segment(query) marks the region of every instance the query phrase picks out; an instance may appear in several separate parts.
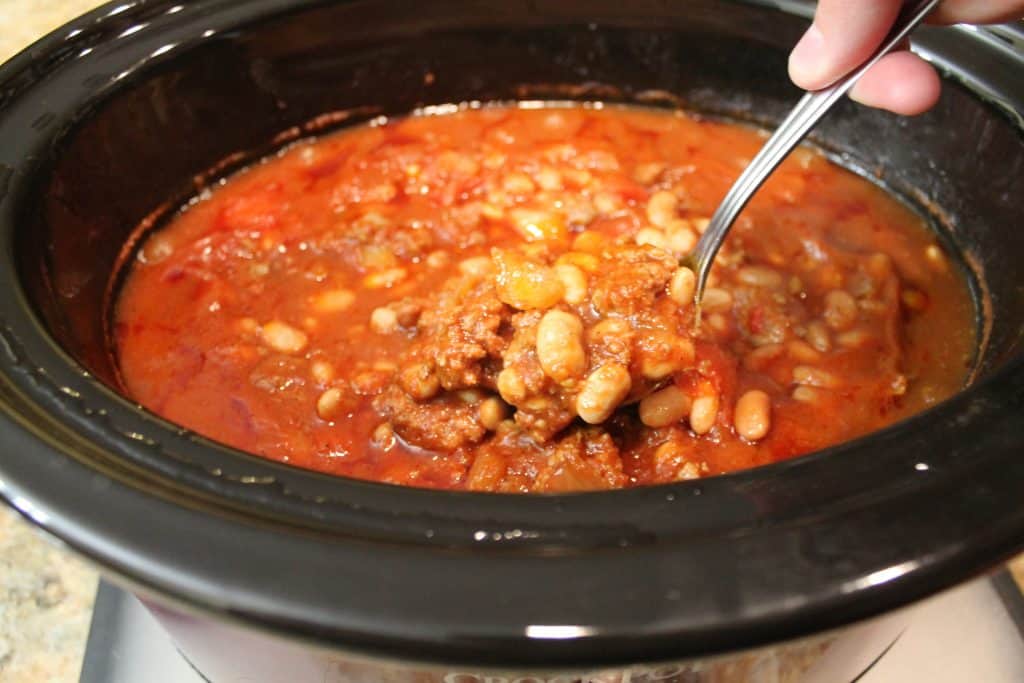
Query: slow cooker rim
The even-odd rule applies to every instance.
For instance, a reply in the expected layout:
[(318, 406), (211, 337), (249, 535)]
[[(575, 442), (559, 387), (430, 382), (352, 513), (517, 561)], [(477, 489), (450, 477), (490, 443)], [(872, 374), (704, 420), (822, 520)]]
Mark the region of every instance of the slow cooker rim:
[[(105, 478), (51, 450), (58, 460), (21, 462), (22, 469), (6, 467), (0, 495), (38, 525), (120, 577), (128, 585), (176, 605), (285, 636), (356, 651), (372, 657), (430, 663), (500, 666), (607, 666), (712, 654), (784, 641), (839, 628), (913, 602), (981, 572), (1018, 550), (1024, 523), (1024, 511), (1006, 517), (1001, 525), (980, 530), (970, 549), (960, 540), (931, 548), (931, 558), (893, 563), (871, 572), (854, 570), (846, 579), (810, 584), (799, 594), (771, 595), (764, 605), (753, 598), (736, 610), (747, 614), (713, 615), (694, 625), (685, 614), (630, 618), (629, 603), (607, 614), (607, 622), (575, 620), (571, 610), (564, 610), (565, 621), (587, 635), (569, 640), (545, 641), (529, 634), (530, 620), (502, 622), (502, 615), (474, 620), (461, 615), (461, 607), (428, 617), (403, 610), (382, 613), (357, 607), (347, 614), (332, 607), (347, 602), (330, 599), (317, 590), (284, 591), (275, 577), (287, 572), (291, 562), (281, 561), (260, 574), (239, 576), (238, 558), (247, 554), (239, 548), (262, 546), (260, 560), (288, 558), (318, 561), (311, 571), (337, 570), (339, 577), (351, 574), (337, 557), (326, 557), (320, 539), (301, 535), (283, 535), (248, 524), (175, 504)], [(504, 566), (502, 555), (477, 559), (458, 553), (415, 573), (429, 575), (423, 584), (459, 580), (460, 574), (489, 573), (499, 582), (516, 580), (516, 573), (527, 565)], [(424, 551), (390, 553), (386, 563), (372, 549), (367, 556), (375, 572), (391, 573), (410, 563), (423, 565)], [(31, 449), (34, 456), (44, 455), (32, 441), (40, 439), (4, 418), (4, 449)], [(627, 564), (612, 571), (633, 570), (658, 561), (663, 549), (642, 549)], [(56, 479), (63, 498), (57, 501), (46, 494)], [(903, 500), (907, 508), (935, 500), (922, 494), (917, 501)], [(549, 578), (557, 578), (567, 565), (552, 568)], [(693, 545), (689, 555), (699, 555), (707, 545)], [(400, 600), (423, 587), (410, 584)], [(785, 606), (794, 599), (804, 602), (796, 608)], [(591, 554), (583, 562), (601, 562)], [(1024, 378), (1024, 367), (1018, 367), (1018, 379)]]
[[(81, 521), (90, 506), (89, 498), (56, 500), (39, 487), (52, 475), (52, 480), (64, 478), (67, 491), (79, 476), (85, 476), (103, 492), (104, 502), (122, 504), (134, 509), (145, 496), (135, 489), (112, 479), (101, 480), (79, 463), (71, 461), (51, 443), (43, 446), (46, 462), (20, 462), (1, 464), (5, 478), (0, 494), (39, 524), (112, 569), (135, 577), (158, 592), (185, 594), (185, 599), (225, 616), (231, 616), (261, 623), (274, 630), (296, 626), (290, 621), (269, 616), (270, 609), (254, 594), (246, 595), (246, 601), (218, 600), (216, 589), (225, 585), (212, 580), (204, 589), (182, 586), (166, 570), (153, 567), (144, 570), (145, 558), (125, 556), (125, 546), (115, 547), (118, 539), (103, 530), (105, 521), (98, 519), (93, 526)], [(818, 604), (817, 615), (797, 614), (791, 609), (784, 616), (788, 626), (760, 615), (749, 615), (745, 624), (732, 619), (728, 625), (720, 624), (718, 634), (704, 633), (702, 637), (691, 636), (685, 645), (676, 641), (685, 630), (674, 629), (669, 633), (643, 635), (646, 643), (632, 643), (630, 651), (642, 653), (642, 658), (665, 659), (688, 653), (702, 654), (739, 643), (761, 644), (766, 636), (773, 640), (804, 634), (820, 626), (808, 627), (808, 620), (838, 626), (880, 611), (911, 600), (945, 586), (969, 572), (981, 571), (996, 556), (1008, 556), (1023, 534), (1024, 519), (1016, 519), (1013, 529), (1002, 529), (986, 546), (987, 552), (960, 553), (943, 564), (939, 562), (927, 563), (877, 586), (873, 599), (866, 599), (864, 589), (857, 592), (858, 599), (852, 602), (849, 595), (837, 590), (826, 591), (838, 605), (826, 600)], [(597, 629), (599, 635), (557, 643), (557, 648), (537, 648), (537, 641), (522, 634), (517, 638), (504, 637), (492, 643), (502, 655), (520, 655), (515, 661), (522, 662), (520, 648), (525, 642), (536, 648), (539, 663), (566, 662), (619, 663), (633, 657), (608, 642), (610, 630)], [(2, 438), (6, 449), (33, 450), (32, 444), (47, 439), (43, 434), (32, 434), (13, 416), (30, 414), (38, 405), (19, 404), (26, 396), (24, 376), (12, 382), (13, 375), (7, 375), (1, 395), (7, 414), (4, 419), (9, 425)], [(66, 34), (80, 28), (100, 28), (114, 2), (53, 33), (0, 69), (0, 81), (6, 81), (8, 75), (26, 68), (34, 59), (43, 59), (45, 55), (67, 42)], [(992, 388), (993, 382), (1018, 386), (1024, 376), (1024, 365), (1019, 357), (997, 373), (989, 381), (954, 399), (941, 412), (951, 418), (955, 407), (968, 407), (970, 401), (985, 400), (998, 390)], [(475, 663), (488, 656), (478, 644), (435, 644), (432, 650), (439, 660), (449, 661), (462, 659)], [(168, 528), (195, 514), (196, 510), (170, 505), (162, 505), (161, 519)], [(216, 519), (218, 536), (222, 539), (251, 525), (225, 517)], [(845, 449), (865, 448), (909, 426), (904, 423), (880, 435), (873, 435)], [(327, 636), (324, 628), (311, 625), (304, 626), (306, 635), (313, 638), (324, 637), (334, 642), (343, 629), (335, 629), (333, 636)], [(8, 357), (17, 356), (16, 346), (22, 340), (8, 328), (2, 340), (7, 343)], [(149, 540), (140, 536), (153, 531), (137, 527), (133, 532), (137, 550)], [(45, 337), (37, 322), (28, 318), (20, 331), (31, 330)], [(309, 605), (299, 600), (289, 611), (293, 616), (301, 613), (300, 607)], [(362, 644), (363, 649), (376, 652), (382, 645), (368, 642)], [(692, 494), (696, 485), (678, 487), (680, 493)], [(360, 642), (360, 634), (348, 633), (348, 642)], [(64, 359), (70, 365), (64, 370), (81, 375), (75, 365)], [(182, 542), (178, 549), (184, 550), (195, 544), (193, 540)], [(192, 565), (193, 574), (202, 572), (202, 561)], [(629, 492), (596, 495), (626, 498)], [(401, 632), (401, 624), (392, 624), (387, 630)], [(10, 372), (11, 363), (4, 357), (4, 372)], [(144, 8), (151, 11), (162, 3), (149, 3)], [(260, 5), (273, 6), (285, 4), (280, 2), (265, 2)], [(424, 624), (410, 630), (425, 633)], [(794, 462), (780, 471), (797, 467), (800, 463)], [(267, 536), (272, 540), (280, 536), (274, 531)], [(96, 380), (80, 377), (88, 385)], [(852, 580), (865, 578), (862, 572)], [(364, 633), (372, 633), (374, 628), (366, 628)], [(413, 640), (420, 644), (431, 639)], [(891, 595), (901, 589), (899, 597)], [(310, 552), (317, 552), (315, 543)], [(248, 591), (240, 590), (239, 597)], [(121, 17), (130, 16), (130, 10)], [(492, 663), (505, 663), (499, 659)]]

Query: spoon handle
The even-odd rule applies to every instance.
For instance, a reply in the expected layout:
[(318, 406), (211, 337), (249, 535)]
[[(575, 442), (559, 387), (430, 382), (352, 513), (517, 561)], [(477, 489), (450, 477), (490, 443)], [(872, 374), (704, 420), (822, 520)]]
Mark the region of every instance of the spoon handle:
[(858, 68), (826, 88), (806, 93), (749, 164), (731, 188), (713, 215), (705, 231), (687, 260), (696, 272), (695, 302), (699, 311), (709, 271), (716, 255), (734, 221), (756, 191), (781, 162), (843, 95), (847, 93), (861, 77), (885, 55), (900, 45), (913, 29), (938, 5), (941, 0), (918, 0), (906, 3), (892, 29), (878, 50)]

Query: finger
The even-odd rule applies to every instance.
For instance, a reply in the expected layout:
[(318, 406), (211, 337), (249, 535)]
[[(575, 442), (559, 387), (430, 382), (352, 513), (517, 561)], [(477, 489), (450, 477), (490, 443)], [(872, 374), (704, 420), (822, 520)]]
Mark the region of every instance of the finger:
[(908, 51), (896, 51), (885, 56), (861, 78), (850, 92), (851, 98), (865, 105), (889, 110), (898, 114), (910, 116), (919, 114), (931, 108), (939, 98), (941, 85), (938, 75), (932, 67), (923, 60)]
[(1024, 3), (1020, 0), (945, 0), (928, 19), (936, 23), (970, 23), (981, 24), (1002, 22), (1024, 17)]
[(790, 55), (789, 71), (792, 81), (804, 89), (815, 90), (829, 85), (867, 59), (881, 43), (893, 24), (902, 4), (900, 0), (820, 0), (813, 23)]

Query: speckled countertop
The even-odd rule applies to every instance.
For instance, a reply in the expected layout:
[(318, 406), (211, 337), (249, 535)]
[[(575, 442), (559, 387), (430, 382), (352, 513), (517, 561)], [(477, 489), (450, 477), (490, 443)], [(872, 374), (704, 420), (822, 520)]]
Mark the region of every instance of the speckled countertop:
[(97, 581), (97, 573), (77, 558), (44, 538), (5, 509), (0, 514), (0, 681), (7, 683), (69, 683), (78, 679)]
[[(97, 582), (97, 573), (89, 565), (39, 533), (0, 503), (0, 680), (4, 683), (71, 683), (78, 681)], [(4, 61), (31, 42), (74, 17), (102, 4), (99, 0), (0, 0), (0, 62)]]
[[(71, 683), (78, 680), (98, 576), (92, 567), (36, 531), (12, 512), (0, 505), (0, 680), (4, 683)], [(98, 0), (0, 0), (0, 63), (34, 40), (74, 17), (103, 4)], [(1023, 555), (1010, 564), (1018, 581), (1024, 586), (1024, 559)]]

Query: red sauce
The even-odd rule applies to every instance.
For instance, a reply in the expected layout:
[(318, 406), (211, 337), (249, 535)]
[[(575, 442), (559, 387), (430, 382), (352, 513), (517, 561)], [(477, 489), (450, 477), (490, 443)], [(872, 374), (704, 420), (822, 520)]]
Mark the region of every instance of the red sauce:
[(973, 346), (973, 306), (958, 271), (916, 215), (873, 185), (806, 149), (794, 152), (746, 209), (716, 264), (700, 331), (676, 261), (691, 247), (708, 216), (763, 139), (750, 129), (673, 114), (633, 110), (487, 108), (366, 126), (296, 146), (237, 175), (186, 208), (141, 247), (118, 303), (115, 334), (127, 392), (149, 409), (208, 437), (261, 456), (328, 473), (414, 486), (511, 491), (563, 491), (631, 486), (718, 474), (789, 458), (870, 432), (949, 396), (963, 384)]

